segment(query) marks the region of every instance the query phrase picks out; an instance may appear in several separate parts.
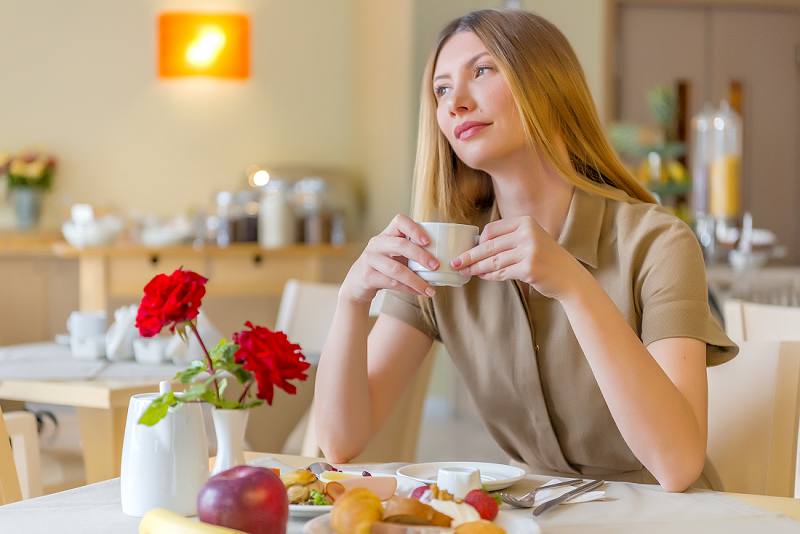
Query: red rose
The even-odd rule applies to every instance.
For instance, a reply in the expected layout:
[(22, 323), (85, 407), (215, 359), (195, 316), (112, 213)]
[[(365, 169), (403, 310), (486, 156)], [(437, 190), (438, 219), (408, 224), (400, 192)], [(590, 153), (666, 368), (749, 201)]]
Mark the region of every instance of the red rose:
[(171, 275), (161, 274), (154, 277), (144, 288), (144, 294), (138, 310), (136, 325), (141, 335), (145, 337), (152, 337), (156, 335), (167, 325), (173, 333), (177, 324), (191, 320), (197, 317), (202, 299), (205, 294), (205, 285), (208, 280), (204, 277), (192, 271), (177, 269)]
[(299, 345), (291, 343), (283, 332), (274, 332), (265, 327), (255, 326), (249, 321), (244, 324), (250, 329), (235, 333), (232, 340), (240, 347), (234, 355), (237, 363), (242, 364), (244, 369), (251, 372), (255, 377), (258, 388), (257, 396), (271, 405), (274, 393), (273, 386), (278, 387), (290, 394), (296, 394), (296, 387), (287, 381), (295, 379), (303, 381), (308, 378), (305, 372), (310, 366), (306, 361)]

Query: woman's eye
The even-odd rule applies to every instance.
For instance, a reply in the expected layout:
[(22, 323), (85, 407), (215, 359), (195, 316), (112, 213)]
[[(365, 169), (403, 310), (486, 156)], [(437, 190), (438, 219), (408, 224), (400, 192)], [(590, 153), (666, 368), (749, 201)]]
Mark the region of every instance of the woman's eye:
[(449, 88), (450, 87), (443, 86), (439, 86), (434, 89), (435, 96), (441, 98), (442, 97), (446, 95)]
[(491, 68), (493, 67), (485, 66), (477, 66), (475, 69), (475, 76), (477, 77), (482, 75), (486, 72), (493, 69)]

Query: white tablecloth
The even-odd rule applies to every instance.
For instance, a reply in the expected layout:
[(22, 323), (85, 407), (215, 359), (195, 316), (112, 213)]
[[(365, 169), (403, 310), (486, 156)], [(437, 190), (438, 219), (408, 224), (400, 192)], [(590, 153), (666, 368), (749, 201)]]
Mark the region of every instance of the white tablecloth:
[[(654, 486), (611, 482), (607, 487), (606, 500), (561, 506), (537, 519), (543, 533), (573, 534), (582, 533), (609, 533), (620, 534), (633, 533), (660, 534), (664, 533), (741, 534), (758, 532), (781, 533), (800, 533), (800, 524), (784, 516), (759, 509), (722, 493), (699, 491), (683, 494), (669, 494)], [(61, 534), (133, 534), (137, 533), (139, 518), (125, 516), (121, 511), (119, 478), (69, 491), (0, 507), (0, 533), (49, 534), (55, 531)], [(392, 473), (400, 464), (355, 466), (377, 473)], [(288, 529), (289, 534), (300, 534), (305, 521), (291, 520)], [(530, 517), (530, 510), (516, 510), (509, 513)], [(281, 465), (260, 459), (258, 465)], [(543, 481), (542, 477), (530, 476), (532, 480)]]
[(134, 361), (112, 362), (105, 360), (85, 360), (73, 358), (69, 347), (52, 343), (35, 343), (10, 346), (0, 348), (0, 381), (7, 380), (120, 380), (141, 381), (169, 379), (178, 371), (185, 367), (170, 364), (154, 365), (140, 364)]

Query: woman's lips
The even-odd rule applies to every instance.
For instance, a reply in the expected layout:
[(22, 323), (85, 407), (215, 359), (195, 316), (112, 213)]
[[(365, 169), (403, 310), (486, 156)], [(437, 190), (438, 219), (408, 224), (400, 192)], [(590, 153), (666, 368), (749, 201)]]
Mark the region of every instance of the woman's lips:
[(490, 123), (469, 123), (462, 126), (462, 128), (458, 129), (456, 133), (457, 139), (462, 140), (466, 140), (476, 135), (486, 127), (490, 125)]

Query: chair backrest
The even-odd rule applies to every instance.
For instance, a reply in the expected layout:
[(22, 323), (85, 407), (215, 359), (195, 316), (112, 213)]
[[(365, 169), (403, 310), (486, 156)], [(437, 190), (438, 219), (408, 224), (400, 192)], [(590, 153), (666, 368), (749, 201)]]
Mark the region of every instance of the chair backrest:
[[(338, 300), (339, 285), (307, 282), (290, 279), (284, 287), (278, 312), (275, 328), (286, 333), (290, 340), (301, 345), (305, 354), (313, 361), (318, 358), (328, 333)], [(287, 440), (309, 409), (312, 402), (316, 370), (315, 366), (310, 369), (308, 381), (297, 383), (297, 393), (291, 397), (280, 391), (276, 392), (272, 406), (264, 406), (251, 410), (246, 436), (247, 443), (254, 450), (268, 452), (278, 452), (284, 449)], [(234, 383), (230, 388), (235, 393), (240, 387)]]
[(318, 356), (322, 349), (335, 311), (338, 300), (339, 285), (333, 284), (303, 282), (291, 278), (286, 284), (283, 291), (276, 322), (276, 329), (285, 332), (290, 340), (300, 344), (306, 353)]
[(727, 300), (724, 305), (724, 313), (726, 332), (735, 341), (800, 341), (800, 307), (789, 307), (755, 303), (738, 300)]
[[(356, 463), (409, 462), (416, 462), (416, 454), (423, 410), (436, 354), (435, 343), (418, 370), (412, 383), (401, 396), (384, 425), (370, 441), (365, 450), (350, 462)], [(302, 449), (302, 456), (317, 457), (321, 455), (315, 433), (314, 410), (309, 413)]]
[(9, 436), (3, 416), (2, 411), (0, 407), (0, 505), (17, 501), (21, 499), (21, 492), (13, 455)]
[(800, 418), (800, 342), (772, 341), (740, 341), (740, 354), (728, 363), (708, 369), (709, 413), (708, 460), (724, 491), (781, 496), (794, 496), (797, 471), (798, 422)]

